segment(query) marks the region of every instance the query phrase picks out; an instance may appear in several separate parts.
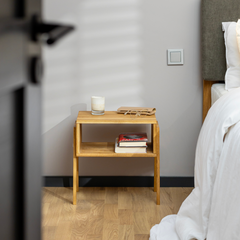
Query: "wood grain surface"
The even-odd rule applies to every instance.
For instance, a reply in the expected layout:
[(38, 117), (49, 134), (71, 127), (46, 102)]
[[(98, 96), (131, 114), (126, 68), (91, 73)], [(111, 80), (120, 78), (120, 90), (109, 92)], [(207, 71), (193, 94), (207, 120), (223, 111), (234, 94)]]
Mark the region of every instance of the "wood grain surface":
[(100, 116), (94, 115), (91, 114), (91, 111), (79, 111), (76, 123), (99, 124), (117, 124), (121, 123), (130, 124), (154, 124), (156, 123), (156, 119), (155, 114), (150, 116), (144, 116), (135, 117), (131, 115), (118, 114), (116, 111), (105, 111), (105, 114)]
[(44, 187), (42, 197), (42, 239), (45, 240), (94, 240), (108, 240), (112, 239), (121, 240), (148, 240), (151, 227), (160, 222), (163, 217), (170, 214), (176, 214), (185, 198), (189, 195), (193, 188), (161, 188), (161, 205), (156, 205), (156, 196), (152, 188), (112, 188), (84, 187), (78, 192), (77, 205), (72, 205), (72, 188), (66, 188)]

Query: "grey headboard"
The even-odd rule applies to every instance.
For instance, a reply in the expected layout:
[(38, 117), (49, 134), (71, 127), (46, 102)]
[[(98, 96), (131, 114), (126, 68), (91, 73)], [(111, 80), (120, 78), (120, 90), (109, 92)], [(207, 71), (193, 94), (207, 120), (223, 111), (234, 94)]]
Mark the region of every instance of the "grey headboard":
[(201, 40), (202, 44), (201, 48), (202, 54), (202, 76), (204, 80), (217, 81), (224, 80), (225, 73), (226, 69), (225, 52), (224, 40), (223, 35), (221, 23), (229, 21), (237, 21), (240, 17), (240, 0), (202, 0), (201, 13), (201, 34), (202, 38)]

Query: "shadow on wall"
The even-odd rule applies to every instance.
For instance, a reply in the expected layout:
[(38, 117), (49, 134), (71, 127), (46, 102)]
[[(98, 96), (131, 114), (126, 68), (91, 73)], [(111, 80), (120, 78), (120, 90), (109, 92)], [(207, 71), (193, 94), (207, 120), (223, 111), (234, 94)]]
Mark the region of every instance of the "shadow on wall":
[[(85, 110), (90, 110), (90, 104), (91, 96), (98, 95), (106, 97), (106, 110), (115, 110), (121, 106), (138, 106), (147, 107), (144, 98), (142, 55), (143, 48), (142, 39), (143, 30), (141, 21), (142, 17), (141, 0), (72, 0), (68, 1), (62, 0), (44, 0), (44, 7), (45, 20), (63, 22), (73, 24), (77, 30), (51, 49), (44, 49), (44, 55), (46, 66), (45, 80), (43, 88), (43, 109), (44, 117), (43, 121), (44, 159), (44, 175), (72, 175), (72, 128), (78, 111)], [(108, 159), (99, 160), (91, 159), (80, 161), (80, 175), (99, 175), (103, 174), (112, 175), (150, 175), (153, 171), (152, 163), (144, 159), (137, 160), (132, 159), (130, 163), (128, 159)], [(94, 127), (86, 126), (83, 133), (86, 140), (90, 138), (96, 141), (100, 138), (109, 138), (111, 142), (122, 131), (150, 131), (143, 126), (133, 129), (129, 126), (108, 126)], [(74, 105), (80, 101), (81, 105)], [(68, 114), (71, 107), (71, 115)], [(90, 173), (88, 169), (93, 169)]]
[(71, 107), (71, 115), (66, 118), (54, 127), (50, 129), (50, 130), (43, 134), (43, 157), (44, 161), (43, 166), (43, 171), (44, 175), (48, 176), (57, 175), (57, 176), (72, 175), (72, 160), (73, 152), (72, 154), (73, 134), (73, 130), (74, 124), (78, 114), (78, 111), (82, 110), (82, 111), (86, 110), (86, 104), (78, 104)]
[(142, 67), (142, 47), (141, 4), (141, 0), (117, 0), (113, 1), (107, 0), (84, 0), (79, 6), (79, 32), (78, 37), (79, 41), (79, 51), (80, 91), (81, 99), (88, 104), (88, 110), (90, 110), (90, 99), (91, 95), (96, 95), (105, 96), (106, 100), (106, 110), (116, 110), (118, 107), (126, 105), (131, 106), (144, 106), (144, 102), (142, 97), (144, 92), (141, 82), (143, 76)]

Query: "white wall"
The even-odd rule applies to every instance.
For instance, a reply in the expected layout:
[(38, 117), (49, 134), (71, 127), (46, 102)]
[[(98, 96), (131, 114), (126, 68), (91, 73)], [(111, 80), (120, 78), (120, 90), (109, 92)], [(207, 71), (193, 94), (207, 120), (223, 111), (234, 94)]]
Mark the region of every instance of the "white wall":
[[(160, 156), (161, 176), (193, 176), (195, 148), (201, 125), (202, 103), (202, 84), (200, 70), (200, 0), (154, 0), (148, 1), (136, 0), (44, 0), (44, 19), (48, 20), (75, 24), (76, 31), (51, 48), (44, 47), (43, 52), (45, 63), (45, 79), (43, 89), (43, 130), (44, 152), (43, 175), (48, 176), (72, 175), (72, 129), (78, 110), (90, 110), (90, 100), (92, 95), (101, 95), (106, 97), (106, 110), (115, 110), (121, 106), (132, 106), (157, 107), (157, 112), (156, 116), (160, 125)], [(80, 175), (91, 176), (109, 175), (148, 176), (153, 176), (153, 159), (138, 158), (80, 158)], [(143, 126), (139, 128), (130, 126), (92, 126), (88, 125), (83, 127), (83, 137), (85, 141), (98, 140), (114, 141), (115, 137), (122, 131), (149, 131), (149, 127)], [(167, 66), (166, 51), (170, 48), (184, 48), (184, 66)]]

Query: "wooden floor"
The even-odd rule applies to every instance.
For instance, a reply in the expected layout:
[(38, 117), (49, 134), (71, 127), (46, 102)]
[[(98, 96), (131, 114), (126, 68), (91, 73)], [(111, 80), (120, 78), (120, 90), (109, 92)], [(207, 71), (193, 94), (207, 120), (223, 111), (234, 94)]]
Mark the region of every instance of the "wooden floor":
[(148, 240), (151, 227), (159, 223), (161, 219), (167, 215), (177, 213), (181, 204), (190, 193), (193, 188), (161, 188), (161, 206), (156, 206), (156, 195), (151, 188), (91, 188), (83, 187), (77, 194), (77, 205), (72, 205), (72, 188), (55, 188), (43, 187), (42, 210), (42, 240), (110, 240), (114, 239), (119, 240)]

